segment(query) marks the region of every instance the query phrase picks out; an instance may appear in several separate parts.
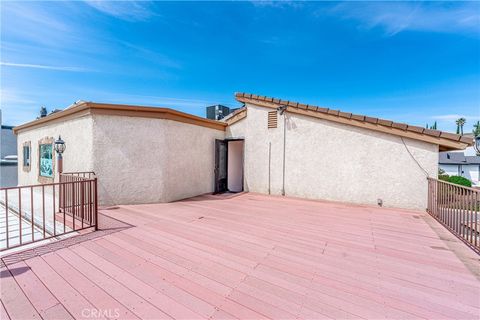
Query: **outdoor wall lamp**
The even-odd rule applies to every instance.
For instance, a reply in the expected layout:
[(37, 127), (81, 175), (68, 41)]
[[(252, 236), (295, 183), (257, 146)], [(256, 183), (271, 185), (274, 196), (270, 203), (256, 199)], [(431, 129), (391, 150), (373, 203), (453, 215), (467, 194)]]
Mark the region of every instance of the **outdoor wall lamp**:
[(276, 108), (277, 112), (279, 112), (280, 115), (284, 115), (283, 114), (286, 110), (288, 106), (287, 105), (283, 105), (281, 106), (280, 106)]
[(58, 171), (59, 173), (63, 172), (63, 159), (62, 155), (66, 148), (65, 142), (62, 140), (60, 134), (58, 138), (54, 143), (55, 145), (55, 151), (57, 152), (58, 156)]
[(479, 135), (477, 136), (476, 136), (474, 140), (474, 144), (473, 146), (478, 156), (479, 154), (480, 156), (480, 135)]

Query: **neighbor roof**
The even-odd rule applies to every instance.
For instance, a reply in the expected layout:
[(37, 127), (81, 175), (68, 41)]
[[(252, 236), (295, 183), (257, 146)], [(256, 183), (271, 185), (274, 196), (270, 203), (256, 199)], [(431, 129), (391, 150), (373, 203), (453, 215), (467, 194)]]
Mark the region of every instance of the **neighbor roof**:
[(464, 153), (458, 152), (441, 152), (439, 155), (439, 164), (458, 164), (467, 165), (469, 164), (476, 165), (480, 164), (480, 156), (465, 156)]
[(354, 114), (317, 106), (275, 98), (246, 93), (236, 93), (235, 96), (238, 101), (271, 108), (275, 108), (282, 105), (288, 106), (287, 111), (294, 113), (305, 115), (350, 125), (360, 127), (427, 142), (439, 145), (441, 151), (463, 149), (472, 144), (473, 138), (450, 133), (406, 124), (378, 118)]
[(14, 133), (31, 128), (42, 126), (47, 123), (51, 123), (57, 121), (63, 121), (67, 119), (75, 118), (90, 114), (117, 115), (124, 116), (150, 118), (164, 119), (196, 125), (224, 131), (227, 125), (223, 122), (208, 119), (167, 108), (128, 105), (87, 102), (82, 101), (61, 111), (51, 113), (45, 117), (17, 126), (13, 129)]

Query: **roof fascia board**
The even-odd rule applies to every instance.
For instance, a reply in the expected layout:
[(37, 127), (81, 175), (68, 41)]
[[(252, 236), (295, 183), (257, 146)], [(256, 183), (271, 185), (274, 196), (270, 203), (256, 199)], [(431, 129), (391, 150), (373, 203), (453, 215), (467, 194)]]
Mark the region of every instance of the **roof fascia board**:
[(56, 122), (83, 116), (87, 114), (117, 115), (122, 116), (138, 117), (164, 119), (201, 126), (222, 131), (225, 131), (227, 124), (223, 122), (207, 119), (181, 112), (167, 108), (161, 108), (141, 106), (121, 105), (85, 102), (81, 104), (27, 123), (16, 127), (13, 130), (15, 134), (22, 131), (39, 127), (51, 122)]
[(43, 118), (37, 119), (27, 123), (17, 126), (13, 128), (13, 133), (17, 134), (21, 132), (42, 127), (47, 125), (69, 120), (83, 117), (91, 114), (90, 110), (87, 106), (82, 104), (83, 105), (76, 106), (66, 110), (49, 115)]
[(244, 109), (237, 113), (225, 120), (225, 122), (229, 125), (231, 125), (247, 117), (247, 108), (244, 108)]

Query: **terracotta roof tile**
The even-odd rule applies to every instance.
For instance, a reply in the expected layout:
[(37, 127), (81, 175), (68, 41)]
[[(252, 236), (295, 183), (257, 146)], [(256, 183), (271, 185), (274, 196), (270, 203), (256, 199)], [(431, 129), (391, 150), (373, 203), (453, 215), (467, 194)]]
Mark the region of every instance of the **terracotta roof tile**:
[(294, 102), (290, 101), (288, 102), (288, 106), (297, 107), (298, 106), (298, 102)]
[(382, 119), (378, 119), (378, 122), (377, 123), (381, 125), (391, 127), (393, 122), (389, 120)]
[(365, 116), (365, 120), (364, 121), (375, 124), (377, 124), (378, 120), (378, 118), (371, 117)]
[(401, 123), (393, 122), (391, 126), (394, 128), (405, 130), (407, 130), (408, 125), (403, 123)]
[(458, 141), (460, 140), (460, 136), (458, 135), (446, 132), (442, 132), (440, 136), (441, 137), (453, 140)]
[(430, 129), (426, 129), (425, 127), (424, 131), (424, 135), (425, 134), (436, 137), (440, 137), (440, 136), (442, 132), (437, 130)]
[(469, 144), (473, 143), (473, 138), (470, 136), (468, 136), (464, 135), (463, 137), (462, 135), (460, 141), (468, 143), (471, 143)]
[(352, 114), (351, 119), (362, 121), (366, 120), (365, 119), (365, 116), (361, 115)]
[(408, 125), (407, 130), (408, 131), (420, 133), (423, 133), (425, 128), (417, 126), (414, 126)]
[(245, 93), (236, 93), (235, 97), (242, 97), (262, 101), (270, 101), (276, 104), (287, 105), (301, 109), (334, 115), (354, 120), (376, 124), (381, 126), (390, 127), (403, 130), (427, 135), (433, 137), (439, 137), (457, 142), (472, 143), (471, 137), (461, 136), (456, 134), (423, 128), (418, 126), (413, 126), (388, 120), (362, 115), (353, 114), (336, 110), (331, 110), (328, 108), (309, 105), (275, 98), (253, 95)]
[(352, 114), (352, 113), (343, 112), (339, 112), (339, 116), (346, 118), (351, 118)]

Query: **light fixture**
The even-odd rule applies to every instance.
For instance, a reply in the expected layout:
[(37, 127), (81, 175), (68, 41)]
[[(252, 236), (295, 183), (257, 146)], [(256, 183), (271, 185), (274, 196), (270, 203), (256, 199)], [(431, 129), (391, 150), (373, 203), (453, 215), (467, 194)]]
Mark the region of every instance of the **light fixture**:
[(55, 145), (55, 151), (57, 152), (58, 156), (58, 172), (61, 173), (63, 172), (63, 157), (62, 155), (66, 148), (66, 145), (64, 141), (62, 140), (60, 134), (58, 138), (54, 143)]
[(280, 115), (284, 115), (283, 114), (286, 110), (288, 106), (286, 105), (282, 105), (276, 108), (277, 112), (279, 112)]
[(62, 140), (60, 134), (58, 138), (55, 142), (55, 150), (58, 154), (60, 159), (62, 156), (62, 155), (66, 148), (65, 142)]
[(474, 138), (474, 142), (473, 146), (478, 156), (479, 154), (480, 156), (480, 135), (478, 135)]

